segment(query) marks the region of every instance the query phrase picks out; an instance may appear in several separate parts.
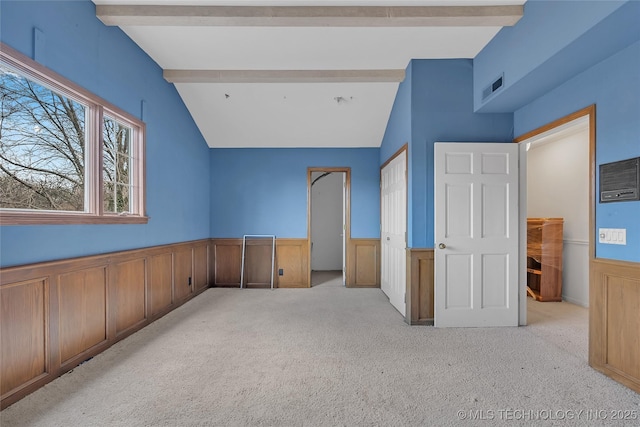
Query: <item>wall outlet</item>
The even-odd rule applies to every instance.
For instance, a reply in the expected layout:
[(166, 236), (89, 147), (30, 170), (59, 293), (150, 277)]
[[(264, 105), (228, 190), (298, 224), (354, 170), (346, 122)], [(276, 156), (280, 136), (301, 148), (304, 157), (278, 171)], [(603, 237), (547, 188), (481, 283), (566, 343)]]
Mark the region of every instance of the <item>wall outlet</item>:
[(599, 243), (606, 244), (626, 245), (626, 229), (618, 229), (600, 228), (598, 232)]

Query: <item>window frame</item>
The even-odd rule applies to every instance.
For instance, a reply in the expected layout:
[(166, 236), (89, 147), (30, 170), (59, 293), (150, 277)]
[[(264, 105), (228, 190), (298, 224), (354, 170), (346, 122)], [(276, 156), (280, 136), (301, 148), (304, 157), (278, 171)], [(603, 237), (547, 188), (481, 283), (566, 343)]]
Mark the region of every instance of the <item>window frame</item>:
[[(145, 224), (149, 222), (146, 213), (146, 161), (145, 157), (146, 127), (143, 121), (117, 107), (19, 52), (0, 42), (0, 60), (22, 76), (87, 106), (85, 129), (86, 136), (85, 147), (87, 152), (85, 162), (85, 212), (0, 208), (0, 225), (57, 224)], [(131, 213), (110, 213), (103, 210), (103, 119), (105, 115), (131, 127), (133, 135), (131, 139), (133, 164), (132, 185), (134, 189), (133, 199), (130, 203)]]

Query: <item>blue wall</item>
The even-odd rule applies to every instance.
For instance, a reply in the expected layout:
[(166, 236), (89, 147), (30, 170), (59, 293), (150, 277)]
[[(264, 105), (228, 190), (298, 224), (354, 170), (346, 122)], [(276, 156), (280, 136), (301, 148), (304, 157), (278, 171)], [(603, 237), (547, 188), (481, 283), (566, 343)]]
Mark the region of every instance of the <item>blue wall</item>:
[(236, 238), (246, 234), (272, 234), (284, 238), (307, 238), (307, 167), (351, 167), (351, 238), (379, 238), (380, 209), (379, 194), (379, 148), (337, 148), (333, 149), (212, 149), (210, 154), (211, 164), (211, 237)]
[(434, 247), (434, 184), (433, 180), (434, 162), (434, 142), (512, 142), (513, 122), (512, 114), (476, 114), (473, 109), (473, 65), (470, 59), (453, 59), (451, 60), (413, 60), (412, 70), (412, 155), (411, 159), (413, 183), (412, 194), (412, 207), (413, 227), (409, 247)]
[[(596, 104), (596, 165), (640, 156), (640, 24), (640, 1), (567, 1), (555, 2), (531, 0), (525, 4), (525, 16), (515, 27), (503, 29), (474, 60), (475, 105), (481, 105), (480, 92), (487, 78), (505, 71), (505, 89), (496, 93), (479, 111), (508, 108), (514, 110), (514, 134), (518, 136), (549, 123), (592, 104)], [(627, 228), (627, 245), (603, 245), (596, 243), (596, 257), (640, 262), (640, 202), (619, 202), (596, 205), (596, 228)]]
[(473, 110), (473, 68), (472, 61), (467, 59), (453, 59), (451, 60), (412, 60), (407, 70), (407, 79), (400, 85), (380, 151), (380, 162), (385, 162), (404, 142), (409, 142), (408, 201), (408, 247), (430, 247), (434, 246), (433, 213), (434, 209), (433, 172), (434, 142), (511, 142), (513, 134), (513, 121), (512, 114), (476, 114)]
[[(616, 0), (599, 1), (587, 0), (530, 0), (525, 3), (523, 17), (515, 26), (503, 28), (485, 48), (474, 58), (474, 103), (476, 111), (489, 112), (512, 112), (557, 86), (581, 71), (588, 68), (628, 45), (640, 32), (640, 2), (628, 2)], [(483, 102), (480, 92), (504, 73), (504, 87)]]
[(38, 52), (36, 60), (88, 90), (137, 117), (141, 117), (141, 103), (145, 101), (143, 119), (146, 124), (147, 210), (150, 219), (147, 225), (4, 226), (0, 228), (1, 266), (7, 266), (115, 251), (210, 237), (210, 196), (209, 149), (174, 87), (163, 79), (161, 69), (117, 27), (105, 27), (96, 17), (94, 4), (89, 1), (4, 1), (0, 3), (1, 41), (32, 58), (34, 53), (34, 26), (44, 33), (44, 50)]
[(405, 70), (405, 78), (399, 85), (392, 109), (380, 148), (380, 164), (383, 164), (405, 144), (410, 143), (412, 135), (411, 120), (411, 110), (412, 106), (411, 102), (412, 90), (412, 60)]
[(410, 61), (405, 71), (405, 79), (399, 85), (397, 92), (380, 148), (380, 164), (381, 166), (395, 154), (403, 145), (407, 144), (407, 157), (408, 161), (407, 176), (407, 229), (408, 243), (412, 240), (413, 220), (413, 211), (408, 207), (412, 206), (412, 191), (413, 187), (412, 166), (410, 160), (412, 153), (411, 140), (412, 142), (412, 126), (411, 115), (412, 103), (411, 99), (412, 93), (412, 67), (413, 61)]
[[(274, 233), (282, 237), (306, 237), (306, 167), (311, 166), (348, 166), (352, 168), (352, 237), (379, 237), (379, 166), (405, 143), (409, 142), (409, 247), (433, 247), (433, 143), (437, 141), (505, 141), (593, 103), (597, 105), (597, 164), (640, 156), (640, 25), (640, 1), (527, 1), (524, 18), (514, 27), (504, 28), (474, 60), (412, 60), (399, 90), (380, 149), (208, 149), (174, 87), (163, 80), (161, 69), (117, 28), (104, 26), (95, 16), (95, 5), (88, 1), (1, 1), (1, 41), (33, 58), (35, 26), (45, 35), (36, 60), (135, 116), (141, 117), (141, 100), (145, 100), (144, 120), (147, 125), (147, 212), (151, 218), (148, 225), (7, 226), (0, 228), (1, 266), (5, 266), (211, 237), (237, 237), (247, 233)], [(597, 256), (640, 262), (640, 201), (597, 205), (596, 227), (627, 228), (627, 246), (597, 245)], [(503, 72), (506, 86), (485, 103), (480, 100), (480, 90)], [(507, 114), (477, 114), (483, 113), (503, 111)]]
[[(519, 110), (515, 114), (515, 126), (516, 134), (522, 134), (592, 104), (596, 104), (596, 165), (640, 156), (640, 41), (589, 69)], [(627, 245), (608, 245), (596, 243), (596, 257), (640, 262), (640, 201), (596, 204), (596, 228), (627, 228)], [(596, 194), (598, 186), (596, 182)]]

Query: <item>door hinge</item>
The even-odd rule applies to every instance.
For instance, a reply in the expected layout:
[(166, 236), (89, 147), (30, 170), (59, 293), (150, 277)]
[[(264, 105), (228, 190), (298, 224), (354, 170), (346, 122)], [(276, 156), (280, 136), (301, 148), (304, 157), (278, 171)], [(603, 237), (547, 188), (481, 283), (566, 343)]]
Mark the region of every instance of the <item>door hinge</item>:
[(406, 300), (406, 292), (404, 295), (404, 303), (408, 302)]

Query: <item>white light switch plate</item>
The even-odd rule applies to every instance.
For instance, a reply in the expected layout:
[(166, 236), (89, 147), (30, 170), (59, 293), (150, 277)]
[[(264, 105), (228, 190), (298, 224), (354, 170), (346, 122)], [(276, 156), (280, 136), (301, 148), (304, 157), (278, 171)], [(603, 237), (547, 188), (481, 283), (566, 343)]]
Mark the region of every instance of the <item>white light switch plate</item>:
[(600, 228), (598, 233), (599, 239), (599, 243), (608, 244), (626, 245), (626, 229), (618, 229)]

